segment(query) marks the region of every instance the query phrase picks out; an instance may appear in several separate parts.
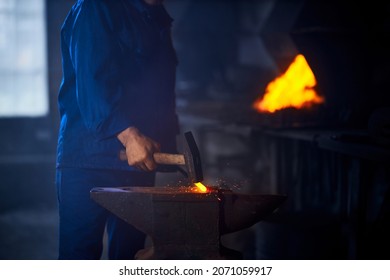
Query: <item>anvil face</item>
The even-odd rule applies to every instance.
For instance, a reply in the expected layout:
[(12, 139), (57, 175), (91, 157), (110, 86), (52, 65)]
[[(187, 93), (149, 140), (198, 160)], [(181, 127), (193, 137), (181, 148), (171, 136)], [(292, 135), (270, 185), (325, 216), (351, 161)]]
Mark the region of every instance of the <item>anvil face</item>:
[(218, 259), (237, 258), (237, 253), (221, 246), (220, 241), (220, 235), (239, 230), (252, 225), (277, 208), (286, 197), (277, 195), (245, 195), (235, 194), (230, 190), (214, 188), (209, 188), (209, 192), (205, 193), (193, 192), (189, 187), (123, 187), (121, 188), (95, 188), (91, 190), (91, 198), (99, 204), (123, 220), (150, 236), (153, 243), (153, 247), (140, 251), (137, 257), (145, 259)]

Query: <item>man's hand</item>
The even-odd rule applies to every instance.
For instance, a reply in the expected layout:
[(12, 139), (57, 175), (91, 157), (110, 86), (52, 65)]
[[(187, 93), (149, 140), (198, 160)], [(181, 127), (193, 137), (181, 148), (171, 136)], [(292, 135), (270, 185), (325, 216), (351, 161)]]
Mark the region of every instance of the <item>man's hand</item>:
[(131, 166), (133, 166), (145, 171), (152, 171), (156, 169), (157, 165), (153, 157), (153, 154), (160, 151), (160, 144), (154, 141), (141, 133), (136, 127), (130, 127), (119, 133), (117, 137), (125, 147), (128, 164)]

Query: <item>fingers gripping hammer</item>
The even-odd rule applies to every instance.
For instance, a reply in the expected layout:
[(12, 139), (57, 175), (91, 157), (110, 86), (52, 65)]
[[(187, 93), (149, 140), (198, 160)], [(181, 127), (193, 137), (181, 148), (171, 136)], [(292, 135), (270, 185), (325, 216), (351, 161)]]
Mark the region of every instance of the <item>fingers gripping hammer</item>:
[[(185, 139), (185, 143), (184, 147), (183, 154), (156, 153), (153, 154), (154, 159), (157, 164), (170, 165), (182, 165), (186, 167), (188, 177), (192, 183), (200, 182), (203, 181), (203, 174), (200, 157), (200, 153), (194, 138), (191, 131), (189, 131), (184, 133)], [(126, 152), (121, 150), (120, 155), (120, 160), (127, 160)]]

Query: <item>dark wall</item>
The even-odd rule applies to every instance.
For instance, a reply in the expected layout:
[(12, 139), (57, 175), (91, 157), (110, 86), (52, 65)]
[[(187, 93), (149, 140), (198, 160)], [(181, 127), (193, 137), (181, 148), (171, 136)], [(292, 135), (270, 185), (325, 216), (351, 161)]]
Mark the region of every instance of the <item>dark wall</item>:
[(18, 208), (45, 207), (56, 207), (56, 199), (54, 182), (55, 178), (55, 156), (58, 120), (56, 97), (61, 79), (61, 62), (59, 45), (60, 27), (73, 1), (67, 0), (47, 0), (47, 34), (49, 95), (50, 109), (49, 113), (46, 117), (34, 118), (0, 118), (0, 211)]

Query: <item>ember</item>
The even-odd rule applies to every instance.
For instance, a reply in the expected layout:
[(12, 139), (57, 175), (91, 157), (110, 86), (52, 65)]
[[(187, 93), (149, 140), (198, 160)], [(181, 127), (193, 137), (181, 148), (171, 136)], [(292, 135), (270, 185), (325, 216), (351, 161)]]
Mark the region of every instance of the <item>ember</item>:
[(272, 113), (285, 108), (292, 107), (299, 109), (305, 107), (309, 107), (315, 104), (319, 104), (324, 102), (323, 98), (317, 95), (317, 93), (314, 89), (317, 83), (314, 75), (304, 56), (300, 54), (295, 57), (295, 58), (284, 74), (278, 77), (269, 83), (266, 88), (266, 91), (263, 97), (256, 100), (252, 106), (259, 112), (268, 112)]

